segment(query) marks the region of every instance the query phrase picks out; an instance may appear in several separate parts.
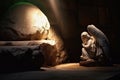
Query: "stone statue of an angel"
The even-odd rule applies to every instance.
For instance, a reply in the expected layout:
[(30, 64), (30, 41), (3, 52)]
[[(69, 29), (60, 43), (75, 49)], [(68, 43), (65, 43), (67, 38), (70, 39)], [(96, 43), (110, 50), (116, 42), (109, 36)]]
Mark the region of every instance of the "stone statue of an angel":
[(93, 25), (88, 25), (87, 27), (87, 31), (85, 31), (81, 33), (82, 47), (82, 53), (80, 57), (80, 65), (87, 66), (102, 66), (111, 65), (111, 61), (109, 53), (110, 51), (110, 47), (108, 39), (104, 33), (99, 29)]

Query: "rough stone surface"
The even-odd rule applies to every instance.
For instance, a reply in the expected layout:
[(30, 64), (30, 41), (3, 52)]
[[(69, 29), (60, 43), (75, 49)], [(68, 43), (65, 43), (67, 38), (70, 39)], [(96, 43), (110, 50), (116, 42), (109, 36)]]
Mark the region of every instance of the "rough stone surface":
[(30, 70), (39, 70), (42, 65), (43, 65), (44, 61), (44, 57), (42, 52), (39, 46), (0, 46), (0, 66), (1, 64), (0, 69), (0, 73), (9, 72), (25, 71)]
[(36, 6), (32, 4), (28, 3), (17, 3), (15, 4), (6, 12), (5, 16), (0, 25), (0, 40), (12, 40), (10, 41), (15, 40), (32, 40), (43, 39), (48, 38), (45, 36), (47, 36), (49, 28), (50, 28), (50, 24), (47, 18), (43, 12)]

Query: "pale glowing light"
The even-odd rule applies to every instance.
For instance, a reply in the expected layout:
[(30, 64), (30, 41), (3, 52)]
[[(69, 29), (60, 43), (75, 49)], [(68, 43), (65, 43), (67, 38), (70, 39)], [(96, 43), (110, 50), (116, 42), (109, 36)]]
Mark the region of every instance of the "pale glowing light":
[(9, 24), (9, 26), (22, 33), (23, 34), (27, 34), (25, 35), (29, 34), (33, 34), (37, 32), (35, 31), (39, 31), (41, 33), (45, 31), (43, 30), (49, 30), (50, 28), (50, 24), (46, 16), (37, 6), (30, 4), (23, 4), (25, 3), (17, 5), (16, 5), (9, 10), (9, 14), (6, 15), (7, 17), (8, 18), (14, 22), (16, 24)]
[(34, 25), (35, 23), (36, 27), (42, 29), (40, 28), (45, 28), (47, 31), (50, 27), (50, 24), (45, 23), (48, 22), (48, 21), (46, 16), (42, 16), (45, 14), (40, 15), (40, 14), (41, 13), (37, 12), (33, 15), (34, 17)]
[(43, 11), (39, 12), (41, 11), (35, 11), (37, 12), (33, 11), (32, 15), (33, 14), (34, 21), (33, 19), (34, 27), (35, 27), (40, 30), (40, 33), (44, 32), (44, 30), (49, 30), (50, 28), (50, 22), (49, 24), (47, 17), (41, 12)]
[(54, 40), (41, 40), (42, 43), (46, 43), (52, 45), (52, 46), (56, 44), (56, 41)]
[(70, 70), (74, 69), (75, 70), (76, 69), (77, 71), (80, 67), (79, 63), (64, 63), (66, 64), (62, 64), (54, 66), (53, 68), (61, 70)]

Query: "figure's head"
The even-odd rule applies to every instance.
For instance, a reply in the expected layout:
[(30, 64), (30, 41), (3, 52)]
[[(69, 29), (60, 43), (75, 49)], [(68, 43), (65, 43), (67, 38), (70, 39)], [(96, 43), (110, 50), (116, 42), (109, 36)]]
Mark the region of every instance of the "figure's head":
[(81, 38), (84, 43), (86, 43), (86, 40), (87, 42), (90, 38), (90, 34), (89, 36), (88, 32), (85, 31), (81, 33)]

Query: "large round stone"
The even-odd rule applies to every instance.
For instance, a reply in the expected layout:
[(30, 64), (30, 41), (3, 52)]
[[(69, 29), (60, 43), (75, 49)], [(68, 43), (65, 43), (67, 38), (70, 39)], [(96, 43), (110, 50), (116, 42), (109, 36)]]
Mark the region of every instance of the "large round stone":
[(45, 39), (47, 37), (44, 34), (48, 35), (47, 34), (50, 27), (49, 21), (48, 20), (44, 13), (36, 6), (32, 4), (23, 2), (21, 3), (17, 3), (10, 7), (10, 8), (5, 15), (5, 16), (0, 26), (0, 40), (32, 40), (41, 39), (43, 36), (43, 34)]

